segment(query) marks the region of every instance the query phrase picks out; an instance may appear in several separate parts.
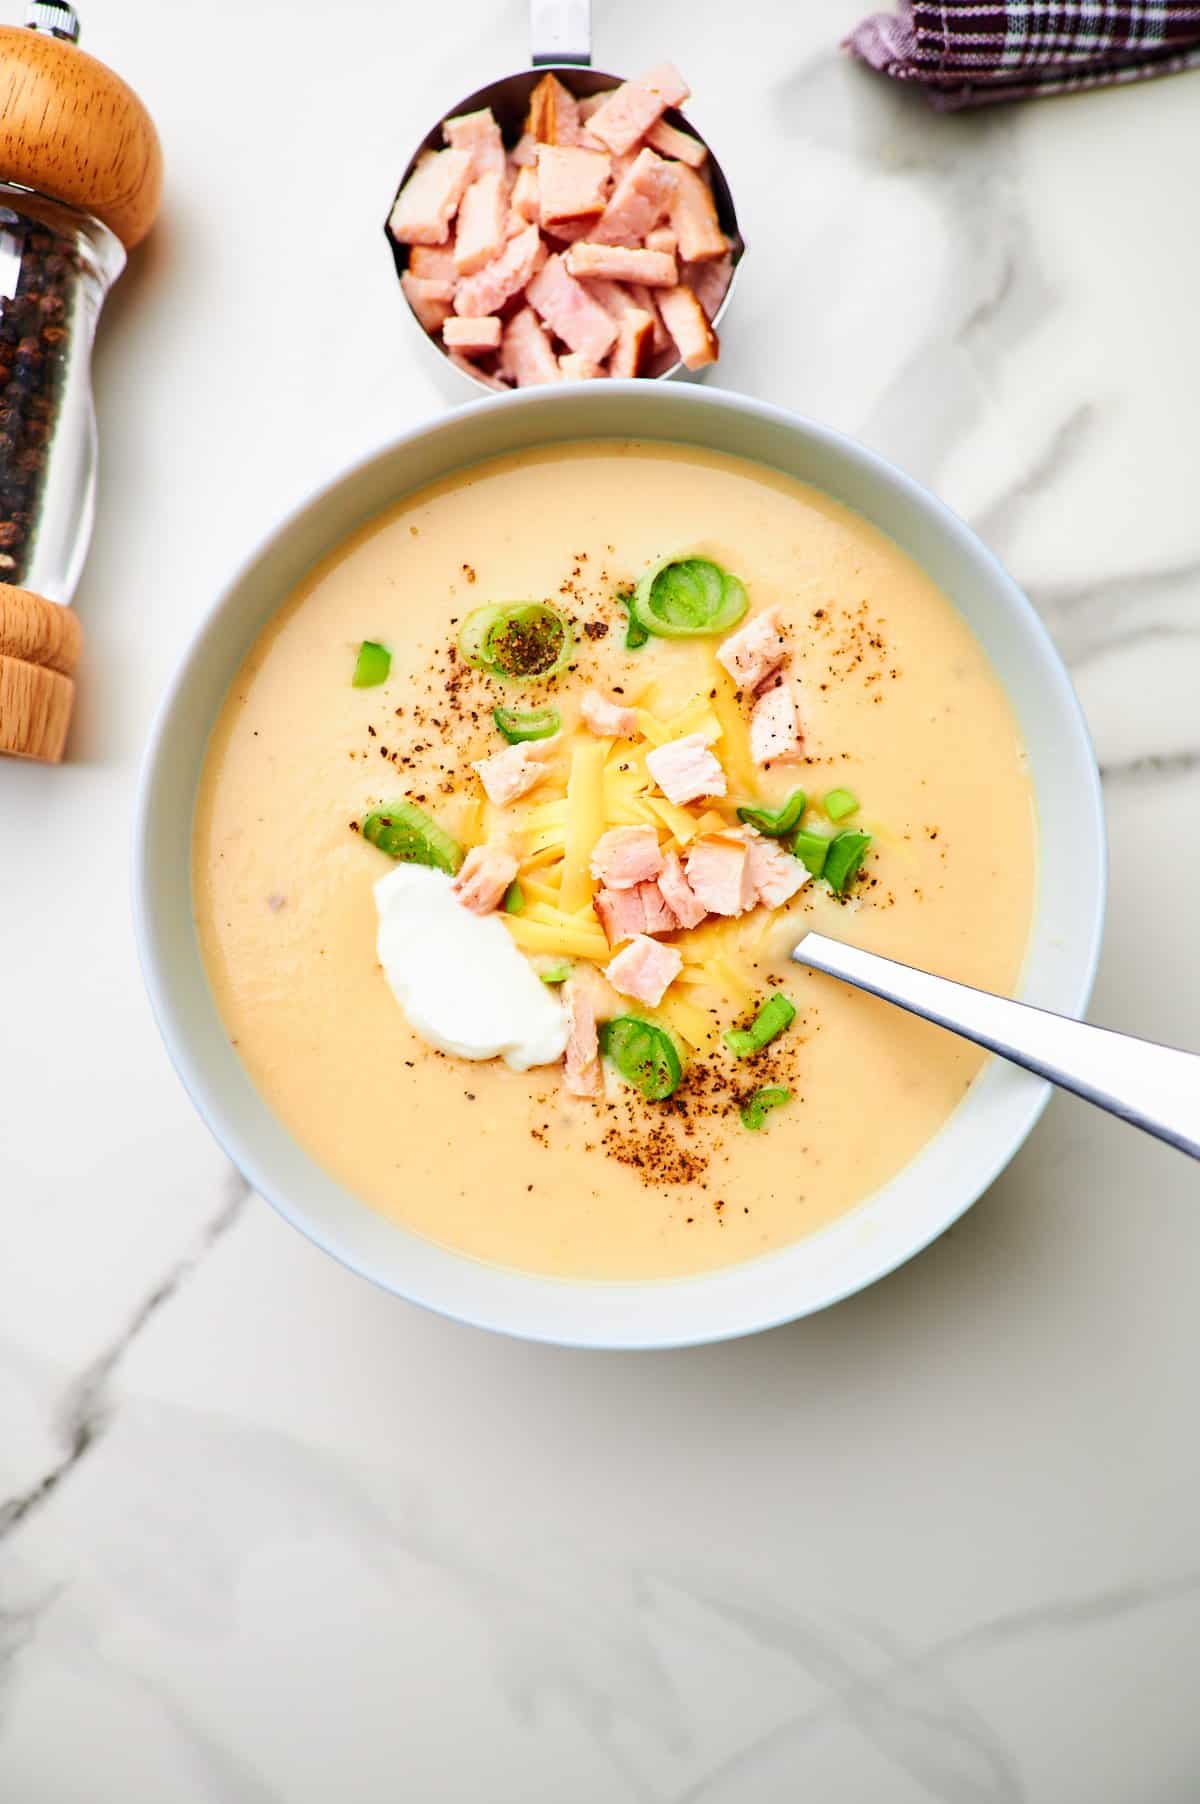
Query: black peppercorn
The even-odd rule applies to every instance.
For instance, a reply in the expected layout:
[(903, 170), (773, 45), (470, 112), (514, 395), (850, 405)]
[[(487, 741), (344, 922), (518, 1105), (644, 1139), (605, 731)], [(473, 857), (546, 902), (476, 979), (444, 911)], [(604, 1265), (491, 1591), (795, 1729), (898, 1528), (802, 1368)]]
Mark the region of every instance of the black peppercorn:
[(49, 455), (56, 411), (71, 350), (72, 324), (80, 278), (79, 254), (45, 225), (5, 207), (0, 223), (8, 249), (15, 255), (19, 271), (12, 295), (0, 296), (0, 582), (21, 584), (25, 576), (40, 508), (41, 486)]

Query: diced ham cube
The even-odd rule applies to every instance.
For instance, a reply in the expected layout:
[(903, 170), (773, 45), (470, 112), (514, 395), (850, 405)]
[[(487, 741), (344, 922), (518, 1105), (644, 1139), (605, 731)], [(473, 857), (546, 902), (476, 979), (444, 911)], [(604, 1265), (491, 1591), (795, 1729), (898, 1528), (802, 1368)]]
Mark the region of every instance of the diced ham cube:
[(629, 890), (600, 889), (593, 905), (611, 946), (637, 935), (652, 935), (673, 932), (680, 926), (680, 921), (657, 881), (649, 880)]
[(701, 837), (694, 841), (688, 851), (685, 861), (687, 879), (697, 899), (708, 912), (727, 917), (737, 917), (756, 905), (757, 893), (749, 861), (749, 849), (745, 839), (734, 833)]
[(546, 74), (531, 93), (526, 130), (537, 141), (554, 145), (572, 145), (577, 143), (580, 131), (578, 105), (574, 97), (554, 75)]
[(488, 316), (481, 318), (466, 318), (459, 316), (451, 316), (443, 324), (443, 341), (446, 346), (469, 352), (482, 352), (498, 349), (501, 338), (501, 322), (498, 316)]
[(666, 349), (673, 343), (661, 319), (654, 296), (656, 291), (637, 283), (628, 284), (599, 278), (586, 281), (585, 285), (590, 293), (619, 321), (627, 315), (634, 312), (650, 313), (655, 320), (654, 347), (656, 351)]
[(532, 167), (536, 164), (536, 153), (538, 140), (526, 129), (509, 153), (509, 163), (517, 168)]
[(568, 977), (562, 989), (562, 999), (567, 1016), (568, 1034), (564, 1067), (564, 1086), (569, 1094), (585, 1097), (599, 1095), (602, 1085), (597, 1028), (597, 1004), (602, 982), (589, 966), (580, 964)]
[(450, 313), (454, 287), (452, 281), (425, 279), (405, 270), (401, 276), (402, 289), (416, 317), (427, 332), (437, 334)]
[(606, 100), (610, 91), (601, 91), (578, 101), (577, 106), (578, 118), (581, 126), (585, 124)]
[(789, 853), (774, 839), (753, 834), (748, 837), (748, 857), (750, 873), (759, 903), (769, 908), (782, 907), (809, 879), (810, 873), (800, 860)]
[(635, 710), (618, 703), (604, 696), (594, 689), (588, 689), (581, 699), (581, 716), (588, 729), (599, 737), (632, 738), (637, 730), (637, 718)]
[(673, 804), (681, 806), (703, 796), (722, 796), (726, 794), (726, 779), (722, 767), (710, 749), (708, 740), (703, 733), (697, 732), (657, 747), (646, 755), (647, 767), (656, 784)]
[(601, 889), (594, 898), (593, 905), (611, 947), (645, 931), (646, 921), (644, 905), (638, 888), (624, 890)]
[(518, 861), (507, 846), (491, 844), (473, 848), (467, 855), (452, 885), (452, 892), (467, 909), (478, 914), (488, 914), (497, 908), (518, 873)]
[(657, 880), (660, 892), (683, 929), (695, 928), (707, 917), (707, 911), (691, 887), (678, 854), (673, 849), (664, 853), (663, 868)]
[(644, 932), (649, 935), (672, 932), (676, 930), (680, 924), (674, 912), (666, 900), (658, 881), (650, 881), (639, 885), (638, 894), (643, 910), (645, 922)]
[(445, 120), (442, 127), (445, 143), (452, 148), (466, 152), (471, 158), (471, 178), (475, 179), (487, 173), (505, 174), (507, 161), (501, 131), (490, 109), (486, 108), (470, 114), (461, 115)]
[(572, 220), (560, 220), (543, 225), (543, 230), (561, 245), (567, 246), (589, 235), (595, 216), (589, 218)]
[(539, 218), (537, 171), (534, 167), (519, 168), (514, 179), (510, 199), (510, 225), (514, 218), (535, 224)]
[(709, 320), (715, 318), (732, 279), (733, 268), (732, 257), (727, 254), (724, 258), (684, 266), (682, 273), (684, 282), (695, 294)]
[(454, 262), (460, 276), (469, 276), (480, 270), (498, 255), (505, 243), (505, 227), (508, 211), (507, 192), (504, 174), (491, 170), (473, 181), (464, 193), (459, 211), (454, 249)]
[(410, 249), (407, 265), (408, 271), (415, 277), (427, 280), (455, 282), (458, 274), (454, 261), (453, 246), (447, 244), (443, 246), (414, 245)]
[(540, 385), (562, 380), (562, 374), (548, 336), (532, 309), (524, 306), (504, 327), (501, 344), (501, 371), (520, 386)]
[(560, 734), (538, 741), (520, 742), (490, 756), (472, 763), (472, 767), (479, 775), (489, 800), (497, 806), (504, 806), (526, 794), (546, 775), (546, 761), (557, 752)]
[(776, 762), (793, 762), (803, 757), (803, 737), (798, 718), (794, 694), (790, 686), (781, 682), (764, 690), (755, 702), (750, 716), (750, 747), (753, 761), (761, 767)]
[(668, 63), (659, 66), (636, 81), (625, 82), (610, 94), (588, 119), (589, 134), (597, 138), (618, 155), (631, 150), (668, 108), (681, 105), (690, 92), (677, 70)]
[(582, 381), (598, 379), (604, 375), (603, 367), (579, 352), (569, 352), (559, 356), (559, 368), (563, 379), (567, 381)]
[(590, 862), (591, 873), (605, 888), (615, 891), (632, 889), (657, 877), (662, 868), (662, 856), (655, 830), (648, 826), (622, 826), (610, 829), (600, 836), (593, 850)]
[(675, 256), (677, 249), (677, 239), (670, 227), (659, 227), (647, 232), (645, 239), (645, 248), (668, 255)]
[(722, 257), (729, 251), (729, 244), (719, 225), (711, 191), (702, 178), (686, 166), (680, 166), (677, 172), (677, 184), (670, 211), (670, 224), (677, 237), (680, 257), (687, 263)]
[[(642, 149), (620, 180), (590, 235), (591, 241), (602, 244), (637, 246), (666, 213), (674, 197), (677, 179), (677, 171), (650, 149)], [(675, 253), (673, 243), (668, 254)]]
[(630, 378), (640, 376), (646, 372), (654, 351), (654, 336), (655, 316), (649, 312), (632, 310), (619, 320), (617, 343), (610, 363), (610, 373), (615, 378)]
[(640, 310), (650, 313), (654, 320), (653, 345), (655, 352), (660, 352), (672, 347), (673, 341), (662, 319), (655, 297), (661, 290), (655, 291), (637, 283), (629, 285), (627, 293)]
[(508, 392), (510, 384), (496, 376), (485, 371), (455, 349), (448, 352), (450, 362), (464, 373), (490, 390), (497, 392)]
[(470, 178), (471, 156), (465, 151), (451, 149), (425, 154), (397, 198), (388, 221), (390, 233), (398, 243), (442, 245), (450, 236), (450, 225)]
[(663, 291), (657, 299), (663, 320), (675, 343), (681, 359), (687, 368), (696, 369), (716, 361), (719, 350), (718, 339), (693, 291), (688, 287), (680, 285)]
[(727, 671), (739, 690), (752, 694), (780, 667), (786, 655), (786, 648), (781, 633), (778, 610), (773, 608), (752, 617), (746, 624), (723, 641), (716, 652), (717, 659)]
[(541, 144), (537, 153), (537, 175), (539, 216), (543, 224), (587, 218), (594, 219), (604, 211), (610, 176), (610, 165), (607, 155), (572, 146)]
[(688, 133), (683, 132), (667, 123), (665, 119), (659, 117), (644, 135), (646, 143), (664, 157), (675, 160), (694, 169), (699, 169), (705, 162), (707, 155), (705, 146)]
[(647, 310), (636, 301), (630, 288), (620, 283), (604, 279), (589, 279), (583, 284), (592, 298), (599, 302), (618, 323), (627, 313)]
[(651, 287), (672, 288), (679, 278), (674, 257), (640, 248), (601, 245), (585, 239), (573, 244), (567, 254), (567, 268), (575, 277), (606, 278), (616, 281), (639, 282)]
[(589, 295), (586, 289), (569, 274), (562, 255), (557, 253), (549, 258), (526, 288), (526, 299), (556, 335), (571, 348), (598, 362), (606, 356), (617, 338), (617, 328), (607, 311)]
[(645, 935), (637, 935), (605, 966), (605, 974), (615, 989), (650, 1007), (657, 1006), (668, 988), (682, 970), (682, 956), (676, 948), (662, 945)]
[(482, 317), (498, 312), (509, 298), (523, 289), (544, 260), (547, 253), (537, 228), (530, 225), (507, 242), (500, 254), (473, 276), (466, 277), (459, 283), (454, 302), (454, 310), (465, 317)]

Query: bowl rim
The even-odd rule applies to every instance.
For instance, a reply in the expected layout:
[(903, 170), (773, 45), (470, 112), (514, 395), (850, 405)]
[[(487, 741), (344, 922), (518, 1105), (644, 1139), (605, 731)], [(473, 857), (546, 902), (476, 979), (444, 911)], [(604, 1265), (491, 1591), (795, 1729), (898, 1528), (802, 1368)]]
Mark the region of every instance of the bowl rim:
[[(397, 1296), (464, 1324), (531, 1341), (579, 1349), (638, 1351), (681, 1348), (739, 1338), (815, 1314), (874, 1284), (920, 1253), (964, 1215), (1015, 1157), (1044, 1110), (1053, 1086), (1019, 1071), (1023, 1091), (1011, 1101), (1014, 1118), (996, 1152), (973, 1173), (948, 1208), (826, 1290), (815, 1300), (796, 1300), (781, 1280), (773, 1303), (763, 1308), (752, 1283), (748, 1309), (739, 1296), (744, 1276), (764, 1272), (845, 1225), (913, 1171), (938, 1145), (998, 1060), (990, 1060), (957, 1109), (908, 1164), (854, 1209), (801, 1239), (750, 1260), (681, 1277), (625, 1280), (563, 1278), (492, 1265), (430, 1241), (353, 1199), (375, 1222), (441, 1256), (453, 1268), (485, 1275), (495, 1301), (459, 1304), (388, 1277), (283, 1190), (252, 1142), (236, 1126), (177, 1013), (170, 977), (158, 947), (149, 852), (155, 795), (174, 718), (202, 653), (260, 566), (293, 534), (309, 512), (406, 449), (504, 409), (546, 414), (545, 444), (638, 436), (627, 432), (555, 430), (555, 416), (580, 407), (584, 384), (492, 395), (419, 422), (313, 484), (241, 560), (192, 631), (153, 717), (139, 772), (131, 829), (131, 901), (138, 958), (152, 1013), (172, 1063), (198, 1113), (233, 1164), (278, 1214), (341, 1264)], [(659, 385), (632, 379), (604, 384), (608, 399), (659, 397), (671, 407), (707, 413), (715, 420), (733, 415), (806, 438), (815, 450), (848, 459), (892, 491), (985, 571), (1033, 641), (1055, 695), (1057, 730), (1073, 739), (1086, 781), (1076, 797), (1094, 865), (1094, 891), (1066, 1012), (1082, 1017), (1092, 993), (1103, 939), (1107, 893), (1107, 840), (1100, 775), (1083, 711), (1063, 662), (1041, 617), (993, 551), (943, 501), (888, 459), (835, 428), (764, 400), (709, 386)], [(730, 1292), (731, 1301), (708, 1320), (683, 1329), (640, 1318), (639, 1302), (690, 1289)], [(539, 1294), (579, 1303), (588, 1295), (611, 1304), (550, 1323), (522, 1320), (508, 1299)], [(193, 808), (200, 760), (214, 721), (210, 718), (189, 784)], [(503, 454), (488, 450), (455, 466), (460, 471)], [(398, 490), (392, 503), (420, 490), (420, 483)], [(686, 442), (647, 430), (651, 442)], [(193, 955), (205, 971), (192, 923)], [(311, 1155), (303, 1154), (313, 1171), (326, 1176)], [(1031, 945), (1041, 907), (1035, 899)]]

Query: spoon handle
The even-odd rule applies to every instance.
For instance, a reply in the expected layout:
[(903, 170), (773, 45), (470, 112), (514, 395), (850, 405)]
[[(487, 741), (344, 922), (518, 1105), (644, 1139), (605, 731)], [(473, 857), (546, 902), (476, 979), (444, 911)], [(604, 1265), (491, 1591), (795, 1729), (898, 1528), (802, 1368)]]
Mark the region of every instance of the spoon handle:
[(587, 67), (591, 62), (591, 39), (590, 0), (530, 0), (531, 61), (534, 67), (564, 64)]
[(964, 985), (810, 932), (791, 953), (794, 961), (839, 978), (987, 1048), (1200, 1160), (1200, 1056), (1100, 1028)]

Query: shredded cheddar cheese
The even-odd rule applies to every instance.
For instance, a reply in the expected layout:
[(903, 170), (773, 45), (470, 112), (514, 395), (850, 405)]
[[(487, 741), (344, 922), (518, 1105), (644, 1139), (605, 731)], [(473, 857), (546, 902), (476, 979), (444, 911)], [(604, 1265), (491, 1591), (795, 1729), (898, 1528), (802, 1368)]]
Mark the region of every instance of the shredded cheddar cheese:
[(654, 746), (659, 746), (672, 737), (671, 729), (645, 708), (635, 710), (640, 733)]
[(578, 741), (573, 747), (567, 789), (568, 812), (564, 846), (563, 871), (560, 895), (562, 908), (571, 913), (590, 902), (595, 887), (589, 866), (592, 850), (605, 829), (604, 810), (604, 768), (608, 742), (593, 739)]
[(735, 788), (748, 797), (757, 793), (757, 774), (751, 757), (748, 727), (741, 712), (732, 680), (716, 659), (714, 651), (711, 655), (711, 707), (722, 728), (721, 758), (727, 777)]
[(561, 827), (567, 819), (568, 802), (565, 796), (556, 800), (544, 802), (529, 809), (524, 824), (531, 830), (536, 831), (550, 827)]
[(524, 915), (505, 915), (501, 917), (517, 945), (527, 951), (604, 962), (610, 957), (610, 949), (603, 933), (598, 927), (593, 930), (574, 920), (561, 927), (530, 919), (528, 910)]
[(669, 991), (659, 1005), (658, 1012), (670, 1027), (696, 1051), (707, 1051), (715, 1047), (719, 1039), (719, 1029), (712, 1016), (695, 1004)]
[(696, 696), (666, 723), (669, 738), (674, 739), (700, 732), (715, 743), (724, 737), (724, 727), (716, 712), (710, 696), (706, 693)]
[(697, 818), (685, 809), (669, 802), (664, 796), (649, 796), (646, 800), (646, 807), (661, 824), (665, 825), (675, 841), (681, 846), (690, 842), (700, 828)]
[(522, 879), (529, 871), (546, 870), (560, 863), (562, 859), (561, 837), (557, 843), (552, 843), (530, 853), (521, 860), (520, 867)]
[(527, 868), (523, 866), (520, 879), (522, 888), (528, 900), (557, 908), (559, 898), (557, 889), (553, 886), (527, 874)]

